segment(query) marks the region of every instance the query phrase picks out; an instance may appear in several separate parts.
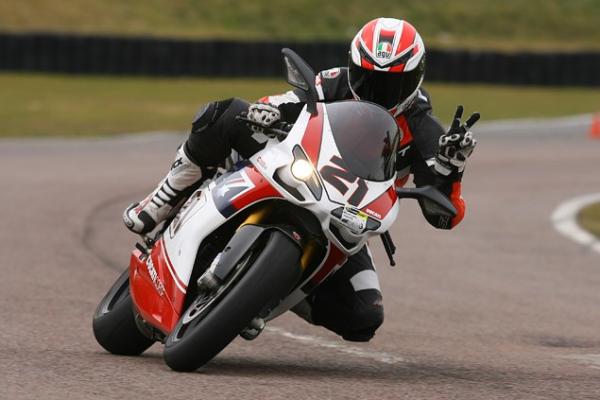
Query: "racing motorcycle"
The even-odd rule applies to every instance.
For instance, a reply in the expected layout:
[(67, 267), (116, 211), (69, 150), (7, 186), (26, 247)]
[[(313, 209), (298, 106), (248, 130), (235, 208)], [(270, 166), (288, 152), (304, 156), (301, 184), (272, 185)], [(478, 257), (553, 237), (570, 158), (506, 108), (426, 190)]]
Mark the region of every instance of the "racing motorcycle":
[(269, 321), (294, 307), (345, 263), (348, 257), (361, 249), (371, 237), (381, 236), (392, 266), (394, 247), (388, 230), (398, 216), (400, 198), (416, 198), (422, 206), (451, 218), (456, 212), (450, 201), (433, 187), (398, 189), (394, 185), (396, 150), (402, 134), (395, 121), (385, 109), (373, 103), (351, 100), (328, 103), (318, 102), (313, 69), (290, 49), (282, 49), (288, 81), (307, 101), (294, 124), (281, 124), (263, 131), (270, 138), (264, 149), (199, 187), (167, 220), (155, 234), (143, 236), (131, 255), (129, 267), (116, 281), (97, 307), (93, 320), (93, 330), (98, 343), (110, 353), (125, 355), (139, 355), (157, 341), (164, 343), (164, 361), (175, 371), (192, 371), (207, 363), (239, 335), (253, 340)]

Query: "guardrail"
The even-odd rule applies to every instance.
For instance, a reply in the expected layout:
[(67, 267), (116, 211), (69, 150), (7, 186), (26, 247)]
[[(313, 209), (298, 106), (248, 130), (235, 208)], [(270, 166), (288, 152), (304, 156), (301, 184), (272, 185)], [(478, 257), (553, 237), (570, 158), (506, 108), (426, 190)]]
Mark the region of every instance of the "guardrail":
[[(282, 65), (280, 51), (281, 47), (290, 47), (300, 54), (317, 70), (347, 64), (348, 42), (256, 42), (221, 40), (186, 40), (180, 39), (46, 33), (0, 33), (0, 70), (11, 71), (30, 71), (87, 74), (104, 74), (182, 76), (262, 77), (282, 76)], [(490, 51), (446, 50), (429, 49), (427, 55), (427, 80), (432, 81), (457, 82), (474, 82), (508, 84), (600, 86), (600, 53), (589, 52), (571, 53), (548, 53), (534, 52), (502, 53)]]

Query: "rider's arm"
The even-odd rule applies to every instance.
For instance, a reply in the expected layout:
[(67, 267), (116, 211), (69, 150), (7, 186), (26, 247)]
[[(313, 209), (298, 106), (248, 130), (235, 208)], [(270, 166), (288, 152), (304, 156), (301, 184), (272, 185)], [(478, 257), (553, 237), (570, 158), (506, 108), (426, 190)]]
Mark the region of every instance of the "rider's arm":
[(411, 168), (414, 183), (418, 187), (428, 185), (433, 185), (450, 199), (457, 211), (457, 215), (452, 219), (429, 212), (426, 208), (421, 207), (424, 215), (428, 222), (433, 226), (440, 229), (451, 229), (460, 223), (464, 217), (466, 205), (461, 195), (461, 186), (462, 172), (454, 171), (446, 176), (437, 173), (434, 168), (435, 156), (439, 147), (439, 137), (446, 132), (431, 114), (431, 108), (426, 91), (422, 95), (411, 111), (409, 122), (410, 128), (413, 133), (413, 150)]
[(440, 229), (451, 229), (460, 223), (464, 217), (466, 206), (465, 202), (461, 195), (461, 183), (462, 173), (454, 172), (448, 176), (443, 176), (434, 171), (432, 166), (428, 166), (428, 163), (423, 159), (415, 161), (411, 167), (414, 182), (417, 187), (428, 185), (432, 185), (449, 198), (457, 211), (457, 215), (451, 219), (437, 214), (428, 212), (423, 206), (421, 208), (426, 219), (433, 226)]

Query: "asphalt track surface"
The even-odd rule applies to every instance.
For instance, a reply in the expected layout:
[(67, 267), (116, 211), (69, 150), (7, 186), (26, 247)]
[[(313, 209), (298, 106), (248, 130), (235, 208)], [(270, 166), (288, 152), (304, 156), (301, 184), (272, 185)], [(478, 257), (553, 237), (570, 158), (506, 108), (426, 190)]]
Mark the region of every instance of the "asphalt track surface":
[(373, 245), (385, 299), (386, 321), (370, 344), (349, 344), (321, 328), (311, 326), (291, 314), (280, 317), (254, 343), (238, 339), (208, 365), (193, 373), (174, 373), (163, 362), (159, 344), (139, 358), (108, 355), (94, 341), (90, 319), (99, 300), (126, 264), (135, 237), (124, 229), (119, 217), (124, 206), (148, 192), (165, 171), (182, 135), (146, 135), (93, 140), (5, 140), (0, 142), (1, 207), (0, 350), (0, 399), (254, 399), (600, 399), (600, 257), (557, 234), (549, 219), (555, 207), (567, 198), (598, 191), (600, 184), (600, 141), (586, 138), (589, 116), (546, 123), (480, 125), (476, 130), (480, 143), (465, 174), (463, 191), (469, 205), (466, 220), (454, 232), (437, 231), (426, 224), (415, 204), (406, 201), (392, 232), (399, 249), (396, 268), (389, 268), (379, 242)]

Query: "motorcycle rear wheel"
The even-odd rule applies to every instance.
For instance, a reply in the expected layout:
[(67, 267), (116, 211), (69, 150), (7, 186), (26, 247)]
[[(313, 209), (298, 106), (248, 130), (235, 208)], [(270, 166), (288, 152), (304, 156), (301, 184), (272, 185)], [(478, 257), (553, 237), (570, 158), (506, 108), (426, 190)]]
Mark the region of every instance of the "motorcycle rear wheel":
[(148, 338), (141, 333), (136, 324), (133, 309), (133, 303), (129, 289), (129, 271), (127, 268), (119, 277), (99, 304), (96, 309), (93, 319), (93, 329), (94, 335), (97, 341), (104, 349), (113, 354), (134, 356), (139, 355), (149, 348), (155, 341)]
[(220, 294), (208, 294), (200, 293), (182, 316), (166, 341), (163, 354), (166, 364), (175, 371), (187, 372), (195, 370), (208, 362), (227, 346), (270, 302), (279, 300), (284, 297), (298, 280), (301, 272), (299, 266), (300, 250), (283, 232), (273, 230), (265, 245), (253, 248), (240, 260), (234, 270), (222, 285), (223, 289)]

